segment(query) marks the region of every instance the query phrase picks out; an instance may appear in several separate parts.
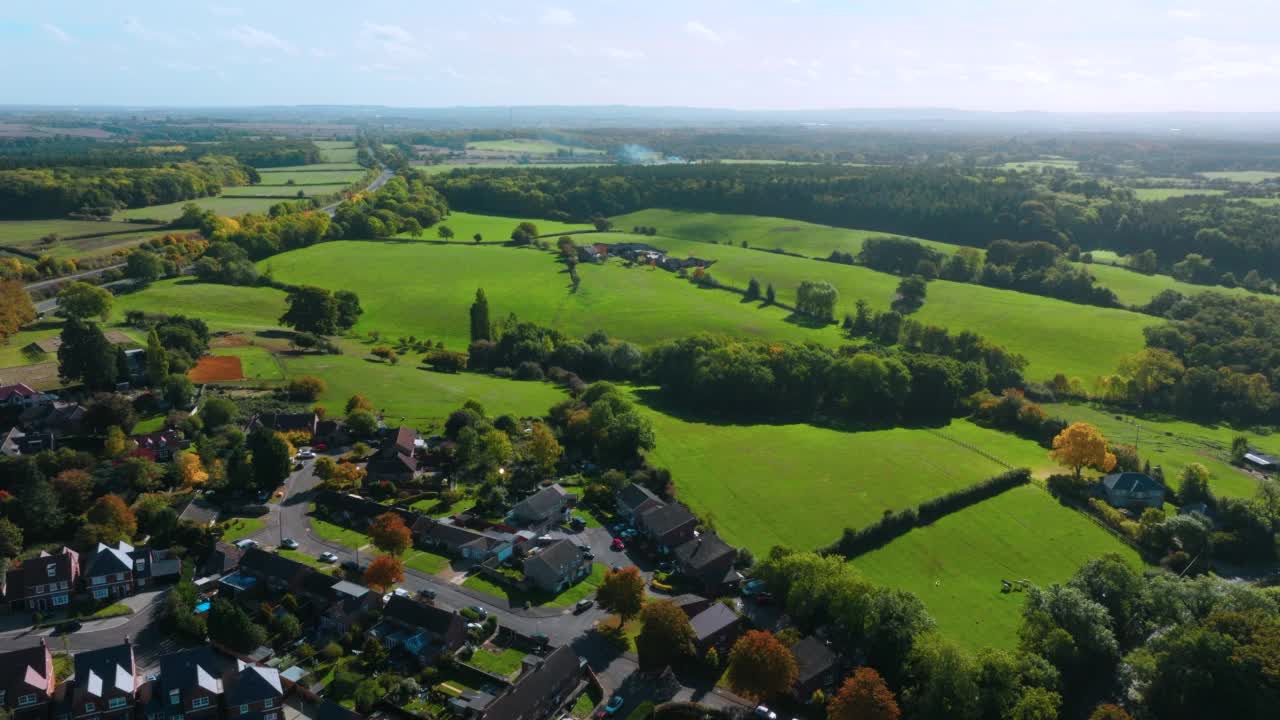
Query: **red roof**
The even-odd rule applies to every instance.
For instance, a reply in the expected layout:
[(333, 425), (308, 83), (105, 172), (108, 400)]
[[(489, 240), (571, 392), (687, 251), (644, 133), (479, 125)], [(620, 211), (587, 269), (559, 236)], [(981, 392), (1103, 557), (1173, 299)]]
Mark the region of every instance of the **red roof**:
[(11, 385), (6, 385), (0, 386), (0, 402), (6, 402), (14, 397), (27, 398), (36, 397), (39, 393), (27, 385), (22, 383)]

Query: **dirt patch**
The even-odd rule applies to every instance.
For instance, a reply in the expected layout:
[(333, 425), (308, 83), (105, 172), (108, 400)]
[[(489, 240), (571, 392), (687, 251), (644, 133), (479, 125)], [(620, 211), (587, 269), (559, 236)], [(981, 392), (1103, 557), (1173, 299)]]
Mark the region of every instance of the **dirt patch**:
[(206, 356), (201, 358), (193, 369), (189, 371), (188, 376), (194, 382), (202, 383), (240, 380), (244, 379), (240, 358), (233, 356)]
[(39, 390), (45, 390), (57, 388), (61, 386), (58, 374), (58, 362), (45, 362), (31, 365), (5, 368), (0, 368), (0, 376), (6, 384), (13, 384), (22, 383)]
[(210, 348), (226, 348), (247, 346), (251, 344), (249, 340), (242, 335), (236, 334), (228, 335), (216, 337), (210, 343)]

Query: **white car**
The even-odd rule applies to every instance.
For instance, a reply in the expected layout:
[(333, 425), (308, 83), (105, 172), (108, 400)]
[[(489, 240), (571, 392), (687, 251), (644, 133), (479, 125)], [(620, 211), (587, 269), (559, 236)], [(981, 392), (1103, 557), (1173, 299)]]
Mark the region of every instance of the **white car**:
[(242, 550), (254, 549), (259, 547), (259, 543), (252, 539), (242, 539), (242, 540), (235, 542), (234, 545)]
[(311, 447), (303, 447), (298, 452), (296, 457), (300, 460), (314, 459), (317, 455)]
[(777, 720), (777, 716), (776, 712), (772, 711), (767, 707), (763, 705), (758, 705), (754, 710), (754, 716), (763, 720)]
[(336, 562), (338, 558), (334, 553), (326, 551), (320, 554), (319, 558), (321, 561), (329, 563)]
[(292, 538), (284, 538), (281, 543), (281, 547), (286, 549), (295, 550), (299, 547), (297, 541)]

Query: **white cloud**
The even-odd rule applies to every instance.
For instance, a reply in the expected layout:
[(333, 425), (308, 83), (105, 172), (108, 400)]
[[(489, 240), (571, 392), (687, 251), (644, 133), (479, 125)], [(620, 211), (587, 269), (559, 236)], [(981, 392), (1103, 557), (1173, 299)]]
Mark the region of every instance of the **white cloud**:
[(296, 51), (291, 44), (270, 32), (248, 25), (241, 25), (226, 33), (230, 38), (246, 48), (258, 50), (274, 50), (283, 52), (292, 53)]
[(171, 47), (177, 47), (181, 44), (176, 36), (167, 32), (156, 30), (145, 25), (135, 17), (129, 17), (124, 20), (123, 26), (126, 33), (132, 36), (148, 42), (158, 43)]
[(687, 34), (700, 39), (705, 40), (717, 45), (725, 45), (726, 39), (721, 33), (717, 32), (701, 22), (694, 20), (690, 20), (684, 25), (684, 30)]
[(244, 14), (243, 8), (232, 6), (213, 3), (208, 6), (209, 11), (213, 14), (222, 17), (238, 17)]
[(539, 19), (542, 24), (557, 26), (568, 26), (577, 24), (578, 20), (572, 12), (564, 8), (556, 7), (547, 7), (542, 12)]
[(645, 52), (613, 47), (608, 47), (603, 49), (604, 56), (612, 60), (625, 62), (642, 60), (646, 58)]
[(397, 25), (365, 21), (361, 29), (359, 45), (363, 50), (381, 56), (373, 58), (366, 68), (382, 70), (389, 69), (401, 69), (406, 65), (418, 63), (424, 60), (427, 55), (426, 49), (420, 46), (412, 33)]
[(1200, 11), (1181, 8), (1170, 9), (1167, 13), (1168, 17), (1175, 20), (1187, 22), (1198, 20), (1203, 16)]
[(41, 25), (42, 29), (60, 43), (65, 44), (69, 44), (73, 43), (75, 39), (68, 33), (58, 26), (51, 23), (45, 23)]
[(414, 40), (412, 34), (400, 26), (391, 24), (383, 24), (366, 21), (363, 26), (362, 35), (384, 41), (390, 41), (402, 43), (410, 43)]

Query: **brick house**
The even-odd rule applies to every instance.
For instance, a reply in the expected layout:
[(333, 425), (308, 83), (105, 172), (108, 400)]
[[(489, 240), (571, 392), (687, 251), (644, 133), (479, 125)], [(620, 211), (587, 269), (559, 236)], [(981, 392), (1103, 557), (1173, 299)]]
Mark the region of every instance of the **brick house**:
[(456, 612), (393, 594), (384, 609), (381, 622), (369, 632), (379, 638), (388, 649), (403, 648), (406, 652), (424, 659), (455, 651), (465, 643), (467, 638), (464, 618)]
[(34, 611), (44, 611), (60, 609), (67, 606), (80, 576), (80, 560), (78, 554), (65, 546), (60, 552), (52, 554), (42, 551), (39, 556), (24, 561), (21, 567), (8, 572), (6, 578), (6, 597), (13, 608), (23, 608)]
[(237, 661), (238, 672), (228, 678), (230, 687), (225, 692), (225, 717), (229, 720), (278, 720), (282, 717), (283, 697), (283, 689), (278, 670), (249, 664)]
[(734, 568), (737, 557), (737, 550), (720, 539), (714, 532), (703, 532), (675, 548), (674, 555), (677, 568), (682, 574), (700, 582), (707, 591), (713, 595), (725, 587), (737, 581), (739, 577)]
[(60, 701), (55, 702), (55, 720), (131, 720), (134, 715), (139, 684), (133, 646), (127, 638), (123, 644), (77, 653), (74, 659), (74, 679), (59, 688)]
[(670, 503), (651, 508), (636, 516), (634, 520), (636, 527), (660, 549), (671, 550), (693, 538), (699, 521), (688, 508), (679, 503)]
[(149, 699), (144, 708), (145, 720), (214, 720), (222, 713), (225, 677), (231, 661), (208, 646), (201, 646), (163, 656), (160, 660), (160, 671), (158, 679), (150, 683)]
[[(136, 575), (146, 573), (147, 563), (145, 552), (139, 553), (127, 543), (120, 541), (115, 547), (99, 543), (95, 553), (89, 560), (83, 573), (87, 590), (95, 600), (114, 599), (131, 595), (137, 590)], [(140, 555), (135, 560), (135, 554)]]
[(633, 521), (638, 515), (663, 503), (655, 494), (640, 484), (633, 482), (621, 489), (616, 495), (615, 502), (618, 514), (627, 521)]
[[(45, 639), (41, 638), (38, 644), (19, 649), (10, 649), (0, 654), (0, 707), (8, 711), (15, 720), (47, 720), (56, 685), (52, 656)], [(5, 645), (18, 645), (17, 640), (8, 640)]]
[(523, 569), (525, 581), (532, 587), (550, 593), (558, 593), (590, 574), (591, 566), (575, 543), (565, 538), (554, 542), (525, 559)]

